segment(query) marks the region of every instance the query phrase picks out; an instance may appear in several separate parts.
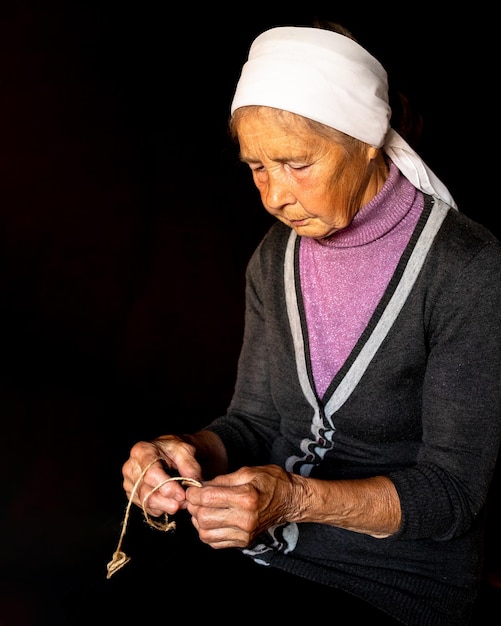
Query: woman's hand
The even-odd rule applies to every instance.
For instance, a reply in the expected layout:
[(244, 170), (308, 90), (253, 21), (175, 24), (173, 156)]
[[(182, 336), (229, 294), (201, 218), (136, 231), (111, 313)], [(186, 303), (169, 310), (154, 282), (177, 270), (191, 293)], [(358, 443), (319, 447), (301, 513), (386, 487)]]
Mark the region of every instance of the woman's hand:
[(179, 436), (167, 435), (150, 442), (137, 442), (131, 450), (129, 459), (125, 462), (122, 469), (124, 489), (129, 499), (133, 493), (132, 502), (145, 509), (149, 515), (156, 517), (166, 514), (173, 515), (180, 509), (186, 508), (187, 504), (185, 490), (180, 481), (168, 479), (178, 475), (201, 482), (201, 467), (195, 458), (196, 447)]
[(289, 473), (274, 464), (258, 467), (244, 467), (233, 473), (219, 476), (200, 487), (189, 487), (186, 491), (187, 508), (192, 517), (192, 521), (202, 541), (217, 549), (231, 547), (243, 548), (249, 545), (264, 531), (274, 525), (295, 519), (299, 509), (307, 504), (304, 499), (306, 494), (301, 477)]

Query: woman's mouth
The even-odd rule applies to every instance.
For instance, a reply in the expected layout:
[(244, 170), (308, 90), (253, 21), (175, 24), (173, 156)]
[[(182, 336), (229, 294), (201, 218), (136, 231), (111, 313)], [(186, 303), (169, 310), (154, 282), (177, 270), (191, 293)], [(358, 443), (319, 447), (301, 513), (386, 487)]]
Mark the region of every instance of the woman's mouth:
[(292, 226), (296, 227), (305, 226), (309, 218), (304, 218), (302, 219), (290, 219), (289, 221)]

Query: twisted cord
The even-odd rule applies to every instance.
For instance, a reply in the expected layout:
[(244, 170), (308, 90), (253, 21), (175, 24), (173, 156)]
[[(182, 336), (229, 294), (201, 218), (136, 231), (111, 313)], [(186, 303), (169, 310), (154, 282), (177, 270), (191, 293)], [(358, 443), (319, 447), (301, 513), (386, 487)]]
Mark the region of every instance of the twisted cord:
[[(127, 523), (129, 519), (132, 502), (141, 480), (152, 465), (161, 459), (157, 458), (152, 461), (143, 469), (132, 490), (129, 498), (122, 524), (122, 528), (117, 547), (113, 555), (112, 559), (107, 565), (107, 579), (111, 578), (112, 575), (130, 561), (130, 557), (125, 554), (122, 550), (122, 543), (125, 535)], [(173, 481), (178, 481), (184, 484), (201, 487), (203, 485), (198, 481), (188, 477), (170, 477), (160, 483), (149, 492), (142, 501), (141, 505), (146, 522), (152, 527), (165, 532), (175, 529), (176, 524), (174, 520), (169, 521), (168, 515), (164, 513), (163, 521), (158, 521), (151, 519), (146, 510), (146, 503), (150, 496), (168, 482)]]

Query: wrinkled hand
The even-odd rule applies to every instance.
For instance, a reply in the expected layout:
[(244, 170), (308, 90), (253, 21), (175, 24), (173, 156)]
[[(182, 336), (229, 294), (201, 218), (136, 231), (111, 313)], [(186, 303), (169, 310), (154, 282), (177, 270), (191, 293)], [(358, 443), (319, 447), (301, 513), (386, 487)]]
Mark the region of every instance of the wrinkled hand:
[(294, 516), (295, 508), (301, 489), (301, 478), (291, 474), (276, 465), (268, 465), (259, 467), (244, 467), (233, 473), (219, 476), (200, 487), (189, 487), (186, 491), (187, 508), (192, 517), (192, 521), (202, 541), (217, 549), (231, 547), (245, 548), (252, 543), (255, 538), (271, 526), (291, 520)]
[[(191, 478), (201, 482), (201, 468), (195, 457), (195, 447), (178, 436), (167, 435), (150, 442), (138, 442), (132, 447), (129, 458), (122, 467), (123, 481), (123, 487), (129, 499), (138, 480), (140, 480), (132, 500), (134, 504), (145, 508), (149, 515), (158, 517), (164, 514), (173, 515), (179, 510), (187, 508), (186, 492), (181, 483), (175, 480), (167, 481), (174, 475), (179, 475), (187, 478)], [(144, 470), (144, 476), (139, 479)], [(149, 469), (145, 470), (150, 465)]]

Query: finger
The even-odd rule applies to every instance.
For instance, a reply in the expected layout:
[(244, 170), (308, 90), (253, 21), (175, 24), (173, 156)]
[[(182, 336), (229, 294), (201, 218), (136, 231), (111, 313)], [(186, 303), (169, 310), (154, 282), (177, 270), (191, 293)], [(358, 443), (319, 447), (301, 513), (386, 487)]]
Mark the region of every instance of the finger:
[(195, 506), (200, 506), (212, 508), (220, 508), (225, 509), (227, 508), (252, 506), (253, 501), (247, 502), (254, 493), (251, 485), (239, 485), (232, 487), (222, 487), (214, 486), (213, 482), (209, 483), (204, 483), (202, 487), (188, 487), (186, 490), (186, 498), (189, 503)]
[[(134, 483), (127, 476), (124, 482), (125, 490), (131, 500), (153, 515), (157, 516), (165, 512), (176, 513), (180, 506), (185, 500), (185, 493), (183, 488), (175, 478), (171, 477), (165, 472), (163, 463), (154, 458), (150, 463), (145, 466), (140, 472)], [(136, 476), (139, 471), (135, 468), (132, 475)]]
[(188, 479), (183, 477), (168, 477), (161, 482), (154, 486), (148, 492), (145, 485), (141, 493), (143, 507), (163, 507), (165, 511), (171, 514), (177, 512), (181, 508), (186, 508), (186, 493), (183, 486), (187, 483), (194, 485), (201, 486), (201, 483), (192, 479)]
[(194, 446), (188, 442), (175, 436), (168, 435), (155, 439), (153, 443), (171, 468), (175, 468), (180, 476), (201, 481), (202, 477), (201, 467), (195, 457), (196, 450)]
[(200, 540), (215, 549), (219, 549), (231, 547), (243, 548), (249, 545), (249, 534), (241, 529), (232, 527), (228, 527), (209, 529), (201, 528), (199, 525), (197, 520), (192, 518), (192, 522), (198, 533)]

